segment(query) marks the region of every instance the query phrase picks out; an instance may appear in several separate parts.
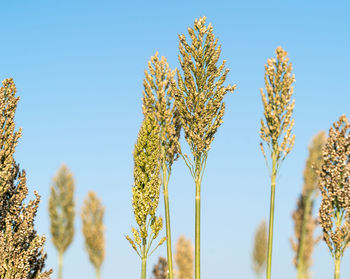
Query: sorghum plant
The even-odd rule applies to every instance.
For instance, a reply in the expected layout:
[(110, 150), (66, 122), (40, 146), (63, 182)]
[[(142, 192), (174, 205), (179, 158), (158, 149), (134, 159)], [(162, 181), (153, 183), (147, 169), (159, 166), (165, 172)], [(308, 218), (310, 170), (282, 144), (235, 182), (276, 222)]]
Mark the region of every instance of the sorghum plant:
[(105, 241), (104, 234), (105, 228), (103, 222), (104, 215), (105, 209), (102, 204), (100, 199), (97, 196), (95, 192), (90, 191), (86, 199), (85, 199), (81, 214), (82, 222), (82, 229), (85, 239), (85, 247), (88, 253), (90, 261), (93, 265), (96, 271), (96, 275), (97, 279), (100, 279), (101, 277), (100, 273), (102, 264), (105, 256)]
[(43, 249), (45, 240), (45, 236), (39, 236), (34, 229), (34, 220), (40, 200), (39, 194), (35, 191), (36, 200), (30, 200), (27, 205), (24, 202), (28, 193), (28, 189), (26, 183), (26, 174), (24, 170), (20, 171), (19, 166), (15, 161), (14, 154), (18, 141), (21, 136), (21, 130), (15, 131), (14, 117), (19, 99), (16, 95), (16, 88), (12, 79), (5, 79), (2, 83), (0, 90), (0, 278), (6, 278), (10, 279), (17, 278), (39, 279), (50, 278), (51, 270), (43, 273), (46, 258), (46, 254)]
[(152, 272), (153, 274), (153, 278), (156, 279), (167, 279), (168, 271), (169, 270), (168, 267), (167, 261), (165, 258), (161, 257), (159, 257), (158, 262), (154, 267)]
[(177, 276), (178, 279), (193, 279), (193, 275), (194, 271), (193, 262), (194, 259), (193, 254), (193, 246), (190, 240), (185, 238), (186, 237), (182, 236), (178, 239), (176, 246), (176, 249), (175, 260), (178, 268), (176, 272)]
[(270, 154), (271, 163), (269, 164), (263, 143), (260, 143), (261, 149), (270, 172), (271, 184), (270, 209), (268, 243), (268, 253), (266, 278), (271, 279), (271, 274), (272, 250), (273, 232), (274, 212), (275, 190), (277, 173), (283, 161), (294, 145), (295, 135), (292, 136), (292, 128), (294, 124), (294, 119), (292, 119), (292, 114), (294, 107), (294, 100), (291, 101), (293, 90), (292, 84), (295, 80), (294, 75), (291, 74), (292, 70), (292, 66), (286, 52), (281, 47), (277, 47), (276, 52), (277, 58), (268, 59), (265, 68), (265, 81), (266, 95), (261, 88), (261, 93), (264, 110), (264, 114), (265, 122), (262, 118), (261, 122), (260, 137), (267, 147)]
[(205, 26), (206, 17), (202, 17), (194, 21), (194, 29), (188, 27), (188, 32), (192, 42), (189, 46), (184, 35), (179, 36), (180, 41), (179, 46), (180, 51), (179, 60), (183, 73), (183, 78), (177, 70), (178, 88), (174, 83), (175, 95), (175, 104), (178, 111), (182, 127), (184, 130), (185, 138), (189, 145), (193, 156), (193, 158), (181, 154), (185, 162), (188, 167), (195, 182), (196, 189), (195, 206), (195, 278), (200, 279), (200, 188), (209, 150), (215, 134), (221, 124), (225, 109), (225, 105), (223, 99), (227, 92), (234, 92), (235, 86), (223, 86), (229, 71), (225, 66), (225, 59), (220, 66), (216, 65), (219, 59), (221, 51), (221, 46), (217, 46), (218, 40), (214, 37), (212, 24)]
[(266, 222), (263, 220), (260, 224), (256, 231), (254, 239), (254, 245), (252, 257), (253, 265), (253, 269), (256, 274), (257, 278), (261, 278), (261, 276), (266, 268), (267, 250), (267, 231)]
[(52, 237), (52, 241), (58, 252), (58, 279), (62, 279), (63, 259), (63, 254), (72, 242), (74, 234), (75, 203), (74, 202), (74, 182), (73, 175), (65, 165), (62, 165), (53, 179), (53, 182), (51, 188), (51, 194), (49, 200), (49, 213), (51, 226), (50, 227)]
[(319, 173), (319, 186), (322, 195), (322, 199), (319, 211), (319, 220), (323, 230), (323, 238), (328, 246), (334, 261), (334, 278), (339, 279), (340, 273), (340, 263), (345, 250), (350, 245), (350, 182), (349, 178), (350, 174), (350, 125), (345, 115), (342, 115), (337, 122), (335, 122), (329, 131), (329, 136), (323, 151), (323, 163), (321, 171)]
[(151, 113), (153, 114), (159, 126), (161, 159), (160, 165), (162, 174), (161, 179), (163, 187), (167, 243), (167, 259), (169, 271), (169, 278), (173, 279), (173, 268), (171, 242), (170, 215), (168, 191), (168, 186), (171, 173), (172, 164), (178, 157), (179, 144), (178, 141), (180, 134), (180, 125), (176, 109), (174, 105), (174, 99), (171, 83), (174, 79), (175, 71), (171, 71), (165, 57), (159, 59), (157, 52), (151, 59), (148, 64), (148, 68), (149, 72), (145, 71), (143, 98), (143, 112), (145, 116)]
[(314, 247), (320, 239), (319, 237), (315, 238), (314, 235), (314, 230), (317, 224), (317, 219), (313, 215), (313, 205), (318, 193), (318, 183), (319, 179), (317, 170), (320, 170), (322, 163), (322, 149), (326, 140), (325, 132), (321, 131), (314, 138), (309, 148), (309, 156), (306, 162), (304, 173), (304, 183), (302, 191), (297, 203), (297, 208), (293, 213), (295, 240), (291, 239), (292, 247), (296, 254), (294, 258), (294, 263), (297, 269), (297, 279), (306, 279), (310, 278), (309, 269), (311, 265), (311, 257)]
[(150, 249), (153, 242), (158, 236), (163, 224), (162, 218), (155, 216), (159, 201), (160, 184), (161, 184), (159, 175), (160, 171), (160, 164), (159, 127), (153, 114), (148, 114), (144, 120), (140, 129), (134, 151), (134, 185), (132, 189), (132, 204), (136, 222), (139, 228), (132, 228), (133, 240), (128, 235), (126, 238), (141, 259), (141, 279), (146, 279), (146, 267), (147, 259), (157, 247), (161, 245), (166, 239), (166, 237), (162, 238), (156, 247), (151, 252)]

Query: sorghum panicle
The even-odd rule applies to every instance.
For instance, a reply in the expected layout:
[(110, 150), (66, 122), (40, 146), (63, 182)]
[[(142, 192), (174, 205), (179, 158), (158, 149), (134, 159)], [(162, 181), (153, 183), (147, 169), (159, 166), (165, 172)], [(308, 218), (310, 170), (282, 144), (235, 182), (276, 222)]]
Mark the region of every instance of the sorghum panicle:
[(185, 35), (178, 36), (180, 41), (179, 46), (180, 51), (179, 60), (183, 73), (183, 78), (178, 69), (177, 72), (178, 87), (175, 91), (175, 99), (181, 122), (185, 134), (185, 138), (188, 143), (195, 158), (197, 158), (208, 152), (218, 127), (222, 124), (225, 107), (223, 100), (226, 93), (235, 91), (236, 85), (232, 85), (223, 86), (229, 71), (225, 66), (226, 59), (217, 67), (221, 51), (221, 47), (214, 35), (212, 25), (205, 26), (206, 16), (195, 20), (193, 29), (189, 27), (188, 30), (191, 40), (191, 44), (187, 43)]
[(297, 203), (297, 209), (293, 212), (292, 217), (294, 221), (294, 232), (295, 236), (291, 240), (291, 244), (295, 254), (293, 261), (300, 274), (300, 278), (306, 279), (310, 277), (309, 268), (312, 263), (311, 258), (314, 247), (320, 239), (320, 237), (314, 237), (314, 231), (318, 223), (316, 218), (313, 215), (313, 205), (318, 193), (318, 183), (319, 179), (318, 172), (321, 168), (323, 162), (322, 151), (326, 141), (326, 137), (325, 132), (321, 131), (314, 138), (309, 148), (309, 154), (304, 171), (304, 183), (301, 194)]
[(105, 257), (105, 236), (104, 238), (105, 227), (103, 221), (105, 209), (100, 200), (97, 196), (95, 192), (90, 191), (84, 202), (81, 213), (82, 223), (83, 224), (82, 229), (85, 240), (85, 247), (88, 253), (91, 264), (92, 263), (96, 270), (100, 269)]
[(64, 253), (73, 240), (74, 234), (74, 228), (75, 208), (74, 196), (75, 184), (74, 179), (72, 174), (69, 170), (66, 165), (63, 164), (58, 171), (56, 175), (53, 179), (51, 190), (51, 194), (49, 200), (49, 213), (51, 226), (50, 226), (52, 237), (52, 241), (59, 253)]
[[(133, 235), (133, 239), (128, 236), (126, 238), (140, 257), (147, 257), (150, 246), (153, 241), (158, 235), (162, 228), (163, 222), (161, 217), (156, 217), (156, 211), (159, 203), (160, 181), (159, 175), (160, 165), (159, 127), (156, 122), (154, 115), (150, 114), (144, 120), (140, 129), (134, 151), (134, 185), (132, 189), (132, 203), (135, 219), (139, 229), (132, 228)], [(150, 244), (146, 241), (150, 232)], [(165, 241), (163, 237), (157, 247)], [(149, 227), (152, 229), (149, 233)]]
[(254, 241), (254, 245), (252, 257), (253, 265), (253, 269), (257, 276), (257, 277), (261, 276), (265, 269), (266, 269), (267, 251), (267, 229), (266, 222), (262, 221), (258, 227), (255, 234)]
[[(294, 144), (295, 135), (292, 135), (292, 130), (294, 123), (294, 119), (292, 119), (292, 114), (295, 104), (295, 100), (291, 101), (293, 90), (292, 84), (295, 80), (294, 74), (292, 74), (292, 66), (287, 56), (287, 52), (280, 47), (276, 48), (276, 58), (269, 58), (265, 67), (265, 82), (266, 94), (263, 89), (260, 89), (264, 108), (264, 114), (265, 120), (261, 120), (260, 138), (267, 144), (270, 152), (277, 151), (277, 162), (282, 161), (291, 150)], [(262, 143), (260, 143), (263, 154), (266, 156), (265, 150)]]
[(323, 130), (314, 137), (312, 142), (309, 148), (309, 156), (306, 162), (306, 165), (304, 171), (304, 184), (302, 192), (302, 195), (307, 196), (311, 193), (318, 193), (319, 176), (318, 171), (320, 171), (323, 163), (323, 155), (322, 151), (326, 143), (327, 139), (326, 133)]
[(21, 130), (15, 131), (14, 117), (19, 99), (16, 95), (16, 89), (13, 79), (5, 79), (2, 83), (0, 90), (0, 278), (7, 278), (49, 279), (53, 270), (42, 272), (47, 255), (44, 251), (45, 236), (39, 236), (34, 228), (34, 221), (40, 200), (40, 197), (36, 191), (34, 193), (36, 197), (25, 205), (24, 201), (27, 197), (28, 193), (28, 189), (26, 183), (26, 174), (24, 170), (20, 171), (19, 167), (14, 158), (14, 154), (17, 143), (21, 135)]
[(194, 257), (193, 246), (190, 240), (185, 238), (186, 237), (182, 236), (178, 239), (176, 246), (176, 249), (175, 260), (178, 268), (176, 272), (177, 276), (178, 279), (193, 279), (194, 267), (193, 263), (194, 261)]
[(180, 148), (178, 140), (180, 135), (180, 121), (178, 116), (178, 112), (174, 104), (174, 90), (171, 85), (174, 81), (175, 70), (171, 71), (165, 57), (162, 56), (160, 60), (157, 52), (148, 63), (148, 71), (145, 70), (145, 78), (143, 82), (144, 87), (143, 96), (143, 113), (145, 116), (150, 113), (153, 113), (160, 128), (160, 145), (164, 147), (165, 151), (165, 160), (168, 172), (170, 173), (172, 164), (178, 157), (179, 148)]
[(335, 122), (329, 131), (329, 136), (323, 151), (323, 164), (319, 176), (319, 189), (321, 190), (322, 200), (319, 211), (319, 221), (323, 230), (323, 239), (327, 244), (332, 255), (336, 259), (341, 259), (345, 250), (350, 245), (350, 182), (349, 178), (350, 174), (350, 125), (345, 115), (342, 115), (337, 122)]
[(154, 279), (167, 279), (168, 269), (167, 261), (166, 258), (160, 257), (159, 256), (158, 262), (154, 267), (152, 272), (153, 276)]

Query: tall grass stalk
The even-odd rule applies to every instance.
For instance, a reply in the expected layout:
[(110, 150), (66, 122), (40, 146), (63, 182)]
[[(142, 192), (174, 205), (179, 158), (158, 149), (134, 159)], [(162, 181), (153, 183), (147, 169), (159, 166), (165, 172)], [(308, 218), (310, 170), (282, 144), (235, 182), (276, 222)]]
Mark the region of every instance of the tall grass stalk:
[(326, 140), (325, 132), (321, 131), (314, 137), (309, 149), (309, 156), (306, 162), (304, 173), (304, 183), (302, 191), (297, 203), (297, 208), (293, 213), (295, 239), (291, 239), (292, 247), (296, 254), (294, 258), (294, 263), (297, 269), (297, 279), (306, 279), (310, 278), (310, 274), (309, 269), (311, 265), (311, 258), (314, 247), (320, 239), (319, 237), (315, 238), (314, 235), (314, 230), (317, 224), (317, 219), (313, 217), (313, 207), (315, 200), (318, 195), (318, 183), (319, 179), (317, 171), (321, 170), (322, 160), (322, 149)]
[(179, 46), (180, 51), (179, 60), (183, 73), (183, 78), (177, 70), (177, 78), (178, 82), (175, 94), (175, 103), (179, 113), (181, 124), (185, 134), (185, 138), (190, 147), (193, 157), (191, 158), (184, 154), (180, 153), (190, 171), (195, 183), (195, 278), (200, 279), (200, 232), (201, 184), (211, 143), (218, 128), (223, 121), (222, 119), (225, 109), (225, 105), (223, 99), (227, 92), (233, 92), (236, 86), (223, 86), (229, 69), (225, 69), (225, 60), (218, 66), (216, 65), (219, 59), (221, 51), (221, 46), (217, 46), (218, 40), (214, 37), (212, 24), (205, 26), (206, 17), (202, 17), (194, 21), (194, 28), (188, 28), (188, 32), (192, 42), (188, 44), (184, 35), (179, 36), (180, 41)]
[(138, 229), (132, 228), (133, 239), (127, 235), (126, 238), (141, 260), (141, 279), (146, 279), (147, 258), (155, 251), (155, 249), (165, 242), (166, 237), (163, 237), (155, 248), (151, 251), (153, 241), (158, 237), (159, 233), (162, 228), (163, 224), (162, 218), (155, 215), (159, 202), (160, 183), (161, 184), (159, 175), (160, 171), (160, 157), (159, 134), (159, 127), (153, 114), (148, 114), (145, 118), (140, 129), (134, 151), (134, 185), (132, 189), (132, 203), (134, 214)]
[(74, 194), (75, 184), (72, 173), (69, 170), (66, 165), (62, 165), (53, 179), (49, 201), (50, 228), (52, 237), (52, 241), (58, 252), (58, 279), (62, 279), (63, 261), (63, 257), (64, 253), (72, 242), (74, 235), (75, 204), (74, 199)]
[(319, 218), (320, 224), (323, 230), (323, 238), (327, 245), (334, 260), (334, 279), (340, 279), (340, 264), (345, 250), (350, 244), (350, 183), (349, 179), (350, 173), (350, 124), (345, 115), (342, 115), (337, 122), (333, 123), (333, 126), (329, 130), (329, 136), (323, 150), (323, 164), (319, 174), (319, 186), (322, 195), (322, 199), (319, 211)]
[(174, 105), (174, 96), (171, 84), (174, 79), (175, 71), (171, 71), (165, 57), (158, 58), (158, 52), (151, 59), (148, 64), (148, 71), (145, 71), (143, 98), (143, 111), (144, 115), (153, 114), (159, 127), (160, 144), (161, 158), (160, 162), (161, 172), (161, 181), (163, 188), (164, 205), (165, 211), (166, 234), (168, 273), (170, 279), (173, 279), (173, 266), (171, 242), (170, 212), (168, 187), (171, 174), (172, 164), (178, 158), (179, 144), (178, 140), (180, 135), (180, 125), (177, 111)]
[(264, 110), (264, 116), (265, 120), (261, 120), (260, 136), (270, 154), (271, 163), (269, 164), (262, 141), (260, 146), (270, 172), (271, 185), (270, 200), (269, 230), (268, 237), (267, 267), (266, 272), (266, 278), (271, 279), (272, 252), (274, 217), (276, 180), (281, 164), (294, 145), (295, 136), (291, 134), (294, 123), (294, 119), (292, 119), (292, 114), (294, 107), (294, 100), (291, 101), (293, 90), (292, 84), (295, 80), (294, 75), (291, 74), (292, 70), (292, 66), (287, 56), (287, 52), (280, 47), (276, 48), (276, 58), (268, 59), (265, 68), (265, 83), (266, 95), (261, 88), (261, 93)]

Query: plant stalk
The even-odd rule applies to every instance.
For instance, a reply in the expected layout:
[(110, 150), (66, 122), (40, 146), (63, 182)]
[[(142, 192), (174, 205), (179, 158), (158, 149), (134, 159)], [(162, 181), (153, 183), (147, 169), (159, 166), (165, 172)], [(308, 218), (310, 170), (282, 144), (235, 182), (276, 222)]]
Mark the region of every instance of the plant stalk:
[(146, 279), (146, 269), (147, 257), (145, 256), (142, 257), (141, 272), (141, 279)]
[(101, 278), (101, 269), (100, 268), (96, 268), (96, 278), (99, 279)]
[(271, 279), (271, 274), (272, 254), (273, 230), (274, 220), (274, 215), (275, 195), (276, 178), (277, 172), (277, 156), (276, 152), (272, 152), (272, 163), (271, 184), (270, 205), (269, 230), (268, 241), (267, 267), (266, 272), (266, 279)]
[[(168, 193), (168, 187), (167, 170), (165, 162), (165, 159), (163, 159), (163, 167), (162, 165), (163, 177), (163, 190), (164, 200), (165, 214), (166, 228), (167, 256), (168, 272), (168, 277), (169, 279), (173, 279), (173, 271), (172, 256), (171, 239), (170, 218), (169, 202)], [(165, 157), (164, 146), (163, 148), (163, 158)]]
[(334, 279), (339, 279), (340, 277), (340, 257), (335, 257), (334, 264)]
[(58, 279), (62, 279), (62, 275), (63, 263), (63, 254), (64, 253), (60, 252), (58, 254)]
[(305, 245), (306, 225), (308, 220), (307, 219), (309, 215), (310, 217), (311, 204), (311, 200), (310, 196), (306, 196), (304, 213), (303, 216), (301, 231), (299, 247), (298, 252), (298, 257), (297, 261), (298, 265), (297, 272), (297, 279), (304, 279), (305, 277), (305, 273), (306, 271), (304, 263), (304, 251)]
[(196, 185), (195, 207), (195, 279), (200, 279), (200, 192), (201, 182), (199, 177), (196, 177), (195, 183)]

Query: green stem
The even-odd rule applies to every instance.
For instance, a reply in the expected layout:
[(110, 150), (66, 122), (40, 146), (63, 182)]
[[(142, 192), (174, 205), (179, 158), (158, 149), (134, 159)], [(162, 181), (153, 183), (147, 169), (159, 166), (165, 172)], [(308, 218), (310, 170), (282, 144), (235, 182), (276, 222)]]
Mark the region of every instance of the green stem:
[(340, 257), (337, 257), (336, 255), (334, 262), (334, 279), (339, 279), (340, 277)]
[(142, 257), (141, 273), (141, 279), (146, 279), (146, 267), (147, 257), (145, 256)]
[(163, 188), (164, 200), (165, 214), (166, 228), (166, 232), (167, 240), (166, 238), (167, 246), (167, 261), (168, 265), (169, 279), (173, 279), (173, 271), (172, 256), (171, 239), (170, 218), (169, 203), (168, 192), (168, 188), (167, 169), (165, 164), (165, 160), (163, 160), (163, 164), (162, 168), (163, 172)]
[(58, 279), (62, 279), (62, 275), (63, 263), (63, 254), (64, 253), (60, 252), (58, 254)]
[(275, 190), (276, 183), (277, 167), (276, 169), (277, 163), (276, 154), (274, 151), (272, 154), (272, 165), (271, 184), (270, 205), (270, 209), (269, 228), (268, 243), (267, 264), (266, 275), (266, 279), (270, 279), (271, 277), (271, 273), (272, 253), (273, 231), (274, 220)]
[[(339, 279), (340, 277), (340, 264), (342, 253), (341, 251), (337, 249), (334, 254), (334, 279)], [(339, 228), (340, 228), (343, 220), (343, 217), (344, 211), (340, 212), (341, 210), (338, 208), (337, 207), (336, 214), (336, 227)]]
[(195, 207), (195, 279), (200, 279), (200, 190), (201, 182), (198, 176), (197, 175), (195, 182), (196, 186)]
[(99, 266), (97, 269), (96, 267), (96, 278), (99, 279), (101, 278), (101, 270)]
[(308, 220), (308, 218), (311, 214), (310, 209), (311, 211), (311, 205), (312, 201), (310, 195), (305, 196), (305, 205), (302, 223), (300, 238), (297, 260), (297, 265), (298, 263), (297, 270), (297, 279), (304, 279), (305, 277), (306, 270), (304, 264), (304, 253), (305, 245), (306, 227)]

